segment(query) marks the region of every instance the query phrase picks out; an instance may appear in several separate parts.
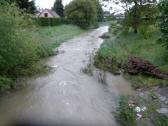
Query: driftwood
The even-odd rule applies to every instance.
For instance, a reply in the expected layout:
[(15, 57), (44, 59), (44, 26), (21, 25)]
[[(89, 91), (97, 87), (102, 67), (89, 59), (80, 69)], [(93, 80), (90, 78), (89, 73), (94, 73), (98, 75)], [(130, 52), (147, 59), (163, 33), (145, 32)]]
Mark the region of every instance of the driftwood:
[(160, 70), (159, 68), (152, 64), (150, 62), (137, 57), (131, 56), (129, 56), (128, 63), (126, 65), (126, 71), (131, 74), (140, 74), (150, 76), (156, 77), (162, 79), (166, 79), (168, 78), (168, 74)]
[(110, 38), (110, 36), (106, 33), (102, 34), (104, 35), (99, 36), (99, 38), (106, 39)]

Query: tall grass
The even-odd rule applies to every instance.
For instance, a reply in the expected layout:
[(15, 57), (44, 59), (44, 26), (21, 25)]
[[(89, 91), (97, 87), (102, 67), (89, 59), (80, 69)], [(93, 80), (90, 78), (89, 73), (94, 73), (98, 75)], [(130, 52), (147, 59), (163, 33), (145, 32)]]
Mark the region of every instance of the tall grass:
[(28, 15), (26, 15), (14, 5), (10, 5), (6, 3), (2, 5), (0, 5), (0, 31), (1, 29), (0, 36), (0, 90), (2, 90), (5, 88), (10, 88), (11, 80), (11, 78), (15, 78), (21, 75), (24, 75), (26, 70), (30, 68), (42, 57), (50, 55), (52, 52), (51, 48), (49, 47), (48, 43), (46, 43), (39, 37), (42, 37), (28, 30), (28, 29), (32, 24), (31, 20)]

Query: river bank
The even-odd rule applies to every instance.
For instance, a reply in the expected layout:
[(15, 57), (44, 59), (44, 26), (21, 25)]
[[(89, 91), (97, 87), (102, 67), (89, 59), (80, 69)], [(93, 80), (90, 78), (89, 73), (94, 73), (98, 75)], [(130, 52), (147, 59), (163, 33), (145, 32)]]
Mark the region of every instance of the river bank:
[[(108, 33), (107, 33), (102, 36), (105, 40), (95, 57), (95, 65), (99, 68), (112, 73), (116, 75), (123, 74), (124, 77), (131, 82), (131, 86), (135, 89), (135, 96), (121, 96), (119, 110), (118, 114), (120, 119), (121, 124), (126, 125), (130, 125), (135, 126), (139, 124), (138, 122), (143, 122), (142, 124), (150, 126), (156, 125), (163, 126), (167, 125), (168, 121), (168, 119), (166, 116), (168, 113), (168, 107), (167, 103), (168, 99), (167, 94), (168, 91), (167, 86), (168, 85), (167, 80), (144, 74), (143, 75), (143, 71), (137, 74), (130, 74), (128, 73), (130, 66), (126, 65), (129, 63), (130, 64), (130, 56), (138, 57), (138, 59), (134, 58), (139, 63), (138, 70), (146, 70), (146, 68), (141, 66), (147, 64), (151, 63), (150, 67), (151, 66), (157, 66), (158, 71), (162, 71), (163, 73), (167, 73), (167, 50), (157, 43), (157, 40), (159, 36), (157, 29), (154, 30), (151, 35), (148, 39), (144, 39), (141, 35), (132, 33), (121, 33), (121, 25), (117, 26), (115, 25), (110, 28)], [(135, 71), (137, 67), (134, 65), (134, 69), (130, 69)], [(139, 108), (139, 112), (136, 112), (135, 108)], [(144, 106), (146, 110), (141, 111)], [(134, 106), (130, 108), (130, 104)], [(161, 122), (161, 125), (157, 124)], [(167, 121), (162, 121), (166, 119)]]
[[(1, 55), (6, 56), (4, 61), (9, 62), (6, 64), (6, 69), (4, 70), (5, 72), (1, 71), (0, 78), (0, 92), (1, 94), (18, 88), (21, 86), (16, 84), (18, 80), (22, 78), (29, 77), (38, 74), (45, 73), (48, 71), (48, 67), (44, 65), (39, 61), (42, 59), (56, 54), (58, 52), (55, 52), (56, 48), (62, 43), (84, 32), (86, 30), (83, 30), (76, 26), (72, 25), (59, 25), (61, 26), (51, 27), (37, 27), (37, 26), (30, 28), (24, 29), (24, 33), (29, 34), (23, 39), (21, 35), (17, 35), (18, 39), (15, 39), (16, 43), (20, 42), (20, 44), (15, 45), (9, 44), (11, 45), (7, 47), (13, 48), (13, 52), (9, 51), (7, 52), (2, 50)], [(1, 63), (1, 66), (4, 66), (4, 63)], [(27, 37), (28, 40), (23, 40)], [(19, 51), (23, 53), (19, 54), (21, 53), (18, 54)], [(20, 46), (24, 44), (24, 47)], [(4, 50), (6, 50), (5, 47)]]

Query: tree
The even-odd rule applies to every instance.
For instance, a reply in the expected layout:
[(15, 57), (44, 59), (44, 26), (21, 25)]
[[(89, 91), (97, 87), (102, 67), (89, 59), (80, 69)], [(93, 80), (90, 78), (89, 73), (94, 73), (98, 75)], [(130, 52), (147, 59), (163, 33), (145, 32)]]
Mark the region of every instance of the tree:
[(104, 13), (102, 7), (102, 5), (101, 5), (99, 0), (96, 0), (97, 12), (97, 20), (98, 22), (102, 22), (104, 19)]
[(156, 0), (102, 0), (105, 1), (112, 2), (117, 4), (121, 6), (125, 11), (125, 17), (124, 24), (133, 28), (135, 33), (137, 33), (139, 25), (141, 24), (143, 16), (145, 15), (147, 20), (148, 17), (148, 19), (152, 17), (150, 16), (152, 15), (144, 14), (145, 12), (149, 13), (145, 10), (151, 11), (153, 12), (152, 4), (156, 3)]
[(62, 3), (62, 0), (56, 0), (52, 9), (61, 17), (64, 17), (64, 7)]
[(97, 14), (96, 10), (96, 6), (93, 1), (89, 0), (73, 0), (73, 1), (69, 3), (70, 4), (65, 7), (65, 13), (68, 19), (73, 23), (83, 28), (87, 28), (96, 22)]
[(160, 30), (162, 33), (162, 35), (160, 39), (159, 40), (162, 44), (163, 42), (163, 44), (168, 50), (168, 1), (166, 0), (161, 0), (159, 4), (158, 5), (159, 10), (160, 14), (158, 22), (160, 29)]
[(30, 0), (7, 0), (7, 2), (12, 3), (16, 3), (17, 6), (21, 9), (28, 13), (34, 14), (36, 12), (36, 8), (34, 0), (28, 1)]
[(96, 6), (97, 17), (95, 18), (97, 18), (97, 22), (102, 22), (104, 19), (104, 14), (101, 3), (100, 4), (100, 0), (92, 0)]

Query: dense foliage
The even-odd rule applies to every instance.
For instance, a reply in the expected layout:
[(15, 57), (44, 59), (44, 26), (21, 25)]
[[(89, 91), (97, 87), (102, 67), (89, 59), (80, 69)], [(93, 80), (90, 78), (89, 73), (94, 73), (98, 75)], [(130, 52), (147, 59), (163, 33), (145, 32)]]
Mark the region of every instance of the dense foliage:
[(124, 27), (131, 27), (133, 28), (135, 33), (137, 33), (140, 26), (145, 25), (146, 28), (147, 26), (155, 23), (155, 16), (157, 12), (157, 9), (155, 5), (151, 4), (146, 4), (144, 5), (140, 5), (136, 6), (138, 7), (134, 6), (128, 10), (125, 14), (125, 18), (123, 22)]
[(69, 24), (70, 23), (67, 19), (63, 18), (48, 18), (41, 17), (37, 18), (34, 18), (35, 21), (38, 25), (43, 26), (57, 26), (63, 24)]
[(102, 0), (105, 1), (109, 1), (109, 2), (111, 1), (117, 4), (121, 4), (122, 6), (125, 11), (125, 18), (123, 24), (123, 25), (125, 29), (129, 29), (130, 27), (135, 31), (133, 32), (138, 33), (138, 29), (141, 25), (145, 25), (147, 26), (149, 24), (153, 24), (155, 21), (155, 16), (157, 11), (156, 6), (156, 0), (113, 0), (115, 1), (111, 0)]
[(160, 30), (162, 33), (162, 37), (158, 40), (163, 43), (165, 47), (166, 46), (168, 49), (168, 1), (166, 0), (161, 0), (159, 4), (158, 3), (158, 7), (160, 12), (159, 19), (158, 23), (159, 23)]
[(61, 17), (64, 17), (64, 7), (62, 3), (62, 0), (56, 0), (52, 9)]
[(68, 19), (73, 23), (83, 28), (87, 28), (96, 22), (96, 16), (97, 18), (96, 10), (96, 6), (93, 1), (89, 0), (73, 0), (73, 1), (68, 4), (70, 5), (67, 5), (65, 9), (65, 13)]
[(97, 9), (97, 21), (100, 22), (104, 21), (104, 13), (102, 7), (102, 5), (101, 5), (99, 0), (95, 0), (96, 4), (95, 2)]
[(26, 74), (26, 70), (33, 66), (35, 62), (39, 60), (39, 58), (50, 55), (52, 51), (51, 50), (47, 44), (41, 39), (39, 35), (34, 34), (28, 29), (31, 24), (32, 23), (30, 18), (18, 9), (15, 5), (11, 5), (6, 3), (7, 4), (0, 5), (0, 30), (1, 28), (0, 37), (0, 86), (0, 90), (3, 89), (5, 83), (9, 82), (11, 81), (7, 81), (7, 78), (15, 78), (18, 76)]
[(6, 0), (7, 2), (11, 4), (12, 3), (16, 3), (17, 6), (21, 9), (28, 13), (34, 14), (36, 11), (35, 1), (33, 0), (29, 1), (31, 0)]

